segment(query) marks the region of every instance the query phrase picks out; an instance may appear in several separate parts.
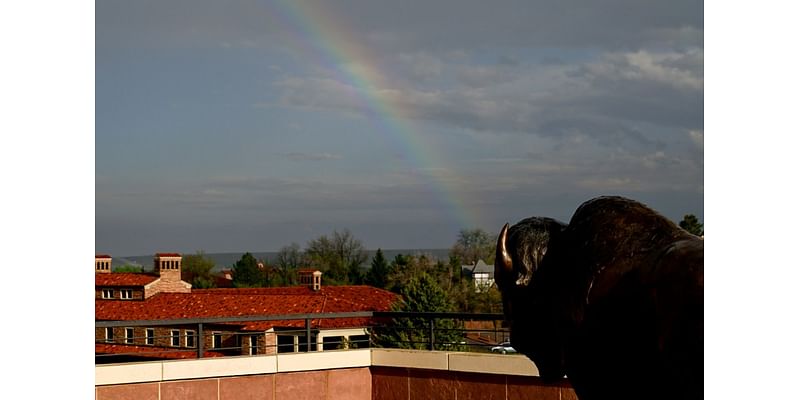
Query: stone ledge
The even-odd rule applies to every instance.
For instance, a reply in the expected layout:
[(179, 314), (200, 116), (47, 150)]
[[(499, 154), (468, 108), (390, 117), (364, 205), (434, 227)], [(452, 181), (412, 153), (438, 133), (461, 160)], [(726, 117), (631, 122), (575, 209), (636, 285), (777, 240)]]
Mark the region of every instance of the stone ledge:
[(497, 355), (493, 354), (372, 348), (368, 349), (254, 356), (244, 356), (187, 360), (155, 361), (151, 362), (99, 365), (95, 366), (95, 386), (165, 381), (253, 375), (289, 372), (299, 372), (374, 366), (494, 374), (517, 376), (539, 376), (538, 371), (533, 363), (524, 356), (518, 355)]
[(163, 373), (162, 380), (194, 379), (203, 378), (237, 376), (274, 373), (278, 372), (277, 365), (277, 361), (275, 356), (265, 356), (242, 356), (226, 358), (221, 358), (186, 360), (167, 361), (163, 362)]
[(138, 363), (111, 365), (105, 365), (95, 366), (95, 386), (103, 385), (152, 382), (162, 380), (163, 374), (162, 362), (148, 362), (146, 363)]
[(375, 366), (398, 367), (440, 370), (448, 370), (448, 352), (398, 349), (384, 349), (375, 348), (371, 349), (372, 360), (371, 365)]
[(318, 370), (363, 367), (367, 367), (371, 366), (371, 349), (362, 349), (360, 350), (353, 350), (331, 351), (303, 353), (290, 353), (277, 355), (277, 372), (296, 372)]
[(521, 355), (507, 355), (474, 353), (448, 353), (449, 370), (454, 371), (509, 375), (530, 376), (539, 376), (539, 372), (534, 363), (525, 356)]

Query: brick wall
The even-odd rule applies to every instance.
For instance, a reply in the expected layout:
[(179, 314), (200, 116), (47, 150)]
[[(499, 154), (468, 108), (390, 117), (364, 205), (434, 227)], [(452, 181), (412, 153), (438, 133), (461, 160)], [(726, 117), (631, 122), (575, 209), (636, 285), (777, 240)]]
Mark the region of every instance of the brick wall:
[(372, 378), (372, 399), (389, 400), (454, 400), (475, 399), (498, 400), (577, 400), (575, 393), (566, 380), (555, 384), (546, 384), (537, 377), (435, 370), (372, 366), (371, 370)]

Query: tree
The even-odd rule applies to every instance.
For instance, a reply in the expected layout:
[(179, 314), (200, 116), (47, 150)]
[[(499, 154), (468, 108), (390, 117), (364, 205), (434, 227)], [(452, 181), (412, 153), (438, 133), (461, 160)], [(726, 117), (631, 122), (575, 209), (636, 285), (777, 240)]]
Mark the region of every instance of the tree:
[(397, 254), (392, 262), (390, 266), (390, 270), (385, 288), (396, 293), (402, 293), (402, 290), (409, 284), (410, 280), (417, 277), (424, 272), (425, 272), (428, 266), (425, 260), (409, 255)]
[[(411, 312), (452, 312), (452, 304), (445, 291), (440, 287), (435, 278), (424, 272), (411, 278), (401, 291), (403, 301), (393, 307), (394, 311)], [(389, 327), (377, 331), (377, 343), (386, 346), (396, 346), (404, 348), (423, 349), (429, 348), (430, 338), (430, 320), (422, 318), (396, 318)], [(433, 325), (435, 346), (435, 350), (456, 350), (462, 339), (461, 333), (456, 329), (457, 325), (454, 320), (446, 319), (434, 319)]]
[(390, 273), (392, 272), (389, 264), (385, 258), (381, 249), (379, 248), (376, 252), (371, 263), (371, 267), (367, 273), (365, 279), (365, 284), (380, 288), (384, 288), (387, 286)]
[(398, 253), (395, 257), (392, 263), (395, 270), (396, 269), (402, 269), (409, 265), (410, 261), (412, 257), (411, 255), (403, 255), (402, 253)]
[(342, 232), (334, 230), (331, 238), (325, 235), (311, 241), (307, 245), (306, 254), (310, 262), (326, 274), (326, 280), (335, 284), (357, 283), (361, 278), (361, 265), (366, 261), (367, 256), (361, 241), (354, 238), (350, 231), (346, 229)]
[(297, 269), (303, 264), (305, 255), (300, 248), (300, 245), (296, 243), (292, 243), (291, 245), (285, 246), (280, 249), (276, 257), (276, 264), (279, 276), (279, 282), (272, 282), (275, 284), (282, 286), (290, 286), (296, 283), (297, 279), (296, 274)]
[(215, 266), (215, 262), (211, 259), (207, 257), (203, 251), (198, 251), (192, 255), (185, 255), (182, 260), (182, 280), (191, 283), (194, 288), (202, 289), (215, 287), (215, 281), (212, 271)]
[(254, 256), (251, 253), (247, 252), (232, 266), (233, 272), (233, 283), (234, 287), (261, 287), (264, 283), (264, 277), (259, 268), (258, 267), (258, 262)]
[(451, 287), (456, 284), (457, 284), (463, 280), (462, 267), (460, 257), (452, 253), (452, 250), (449, 255), (448, 264), (448, 274), (452, 283), (448, 287)]
[(118, 267), (113, 270), (113, 272), (118, 273), (143, 273), (145, 269), (141, 266), (131, 265), (123, 265), (125, 266)]
[(434, 275), (437, 279), (441, 287), (449, 289), (452, 285), (452, 271), (448, 265), (437, 259), (433, 267), (432, 271)]
[(679, 222), (679, 226), (690, 233), (699, 236), (704, 236), (704, 229), (703, 224), (699, 222), (698, 218), (692, 214), (688, 214), (683, 217), (683, 220)]
[(490, 264), (494, 262), (495, 244), (493, 240), (487, 232), (481, 229), (462, 229), (459, 233), (457, 240), (451, 249), (450, 253), (451, 257), (457, 258), (462, 265), (464, 264), (475, 265), (479, 259)]

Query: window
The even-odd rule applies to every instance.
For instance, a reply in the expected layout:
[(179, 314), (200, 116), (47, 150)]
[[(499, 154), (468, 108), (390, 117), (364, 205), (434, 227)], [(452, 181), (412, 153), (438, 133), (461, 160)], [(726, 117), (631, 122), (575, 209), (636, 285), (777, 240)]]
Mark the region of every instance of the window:
[(194, 348), (195, 346), (196, 337), (195, 335), (195, 331), (191, 330), (186, 330), (185, 333), (185, 346), (189, 348)]
[(147, 328), (146, 331), (145, 340), (145, 344), (148, 345), (154, 345), (154, 328)]
[(132, 289), (123, 289), (119, 292), (121, 292), (121, 299), (132, 299)]
[(315, 334), (312, 333), (310, 343), (311, 344), (310, 349), (308, 345), (308, 340), (306, 336), (298, 336), (298, 351), (301, 352), (316, 351), (316, 342), (317, 338)]
[(259, 335), (250, 335), (250, 339), (249, 354), (251, 355), (255, 355), (259, 352), (257, 352), (258, 348), (258, 339)]
[(336, 336), (334, 337), (323, 337), (323, 350), (331, 350), (342, 349), (346, 348), (345, 343), (344, 337), (340, 336)]
[(212, 348), (221, 348), (222, 346), (222, 333), (220, 332), (213, 332), (212, 335), (213, 339), (212, 344)]
[(180, 346), (180, 331), (178, 330), (171, 330), (171, 346), (178, 347)]
[(369, 335), (353, 335), (349, 339), (350, 348), (369, 348), (369, 339), (370, 339)]
[(105, 338), (106, 342), (113, 342), (114, 336), (113, 331), (113, 327), (106, 327), (105, 330)]
[(110, 299), (114, 298), (114, 290), (112, 289), (102, 289), (102, 298), (105, 299)]
[(297, 337), (293, 335), (278, 335), (277, 340), (278, 349), (278, 353), (295, 352), (295, 340)]
[(126, 329), (125, 327), (125, 339), (124, 339), (126, 344), (133, 344), (134, 342), (134, 328), (127, 327)]

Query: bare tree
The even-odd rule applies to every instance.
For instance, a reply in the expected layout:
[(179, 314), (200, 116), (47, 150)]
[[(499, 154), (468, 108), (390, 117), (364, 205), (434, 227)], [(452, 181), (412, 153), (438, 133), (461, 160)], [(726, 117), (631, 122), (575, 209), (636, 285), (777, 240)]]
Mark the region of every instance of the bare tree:
[(305, 263), (305, 254), (301, 249), (299, 244), (293, 242), (293, 243), (287, 246), (283, 246), (279, 251), (275, 260), (281, 280), (280, 285), (289, 286), (296, 283), (296, 270)]
[(335, 230), (330, 238), (324, 235), (307, 243), (306, 255), (311, 263), (327, 273), (328, 279), (336, 283), (361, 283), (362, 275), (361, 266), (368, 258), (361, 241), (355, 238), (348, 229), (341, 232)]
[(494, 254), (495, 250), (493, 240), (487, 232), (479, 228), (477, 229), (462, 229), (459, 234), (456, 242), (451, 249), (450, 254), (458, 258), (462, 264), (474, 265), (479, 260), (483, 260), (488, 264), (494, 263)]

